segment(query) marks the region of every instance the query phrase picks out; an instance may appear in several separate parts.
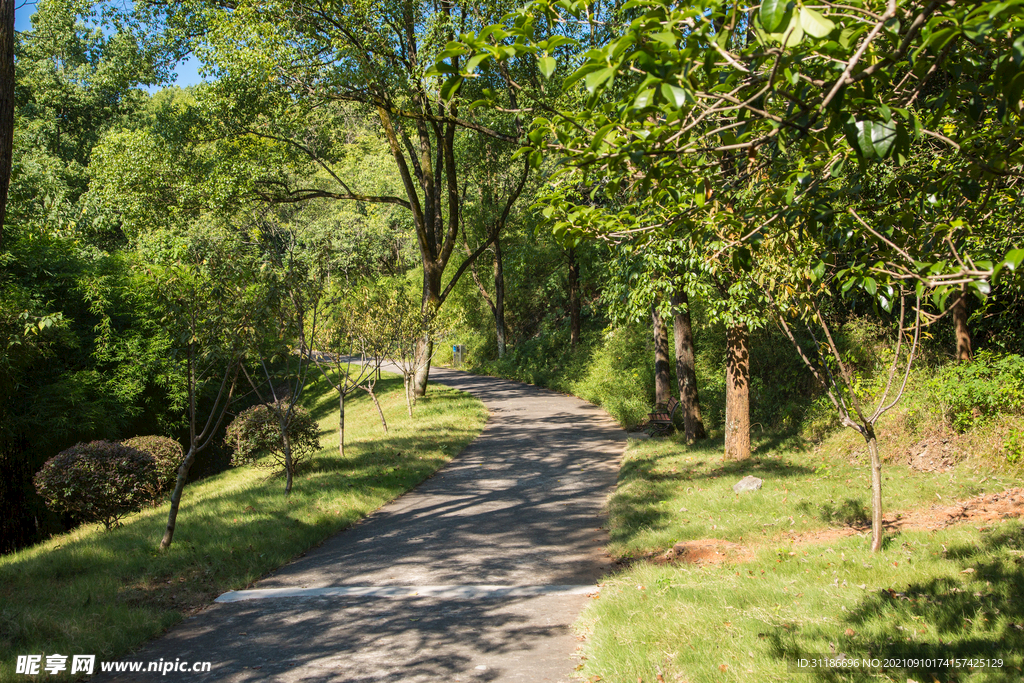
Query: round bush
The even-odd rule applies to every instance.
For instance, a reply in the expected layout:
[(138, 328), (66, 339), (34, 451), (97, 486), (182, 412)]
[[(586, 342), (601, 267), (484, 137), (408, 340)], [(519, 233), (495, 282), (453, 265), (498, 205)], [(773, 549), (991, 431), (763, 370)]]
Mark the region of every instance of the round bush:
[(153, 492), (158, 486), (158, 473), (155, 460), (151, 455), (123, 444), (104, 441), (96, 441), (88, 443), (81, 443), (60, 453), (47, 461), (34, 478), (37, 491), (54, 511), (69, 513), (82, 522), (101, 521), (108, 530), (129, 513), (138, 510), (152, 499)]
[[(260, 404), (240, 412), (227, 428), (224, 444), (233, 450), (232, 465), (255, 464), (264, 456), (271, 456), (270, 461), (261, 465), (270, 467), (284, 465), (284, 441), (282, 437), (280, 414), (288, 407), (279, 403), (273, 406)], [(320, 450), (319, 427), (308, 411), (296, 406), (291, 411), (287, 428), (291, 447), (292, 473), (296, 470), (297, 466), (313, 454)]]
[(158, 487), (154, 492), (154, 497), (161, 495), (172, 488), (176, 482), (177, 472), (184, 458), (184, 451), (179, 442), (168, 437), (158, 436), (139, 436), (122, 441), (124, 445), (149, 454), (154, 458), (159, 480)]

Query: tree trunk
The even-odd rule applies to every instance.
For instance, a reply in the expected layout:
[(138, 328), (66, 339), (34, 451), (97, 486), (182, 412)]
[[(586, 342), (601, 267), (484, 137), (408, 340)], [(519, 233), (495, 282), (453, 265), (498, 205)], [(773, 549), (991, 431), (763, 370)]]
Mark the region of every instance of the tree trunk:
[(423, 338), (418, 341), (416, 351), (416, 367), (414, 381), (414, 398), (425, 396), (428, 382), (430, 366), (430, 362), (433, 352), (433, 341), (428, 332)]
[(653, 336), (654, 340), (655, 370), (655, 404), (667, 404), (671, 395), (670, 382), (670, 370), (669, 351), (667, 333), (667, 327), (655, 304), (652, 308)]
[(699, 396), (697, 388), (695, 366), (695, 349), (687, 294), (684, 290), (680, 290), (671, 298), (674, 309), (674, 341), (676, 358), (677, 380), (683, 416), (685, 437), (688, 443), (706, 438), (706, 431), (702, 419)]
[(282, 418), (280, 425), (284, 455), (284, 466), (286, 474), (286, 478), (285, 495), (290, 495), (293, 483), (294, 466), (292, 456), (290, 438), (287, 421)]
[(183, 490), (187, 481), (189, 470), (194, 461), (197, 450), (197, 444), (193, 441), (190, 445), (189, 451), (182, 463), (179, 467), (175, 487), (171, 497), (171, 503), (166, 530), (159, 546), (161, 550), (165, 550), (171, 545), (176, 525), (176, 519), (178, 512)]
[(497, 352), (499, 359), (504, 357), (506, 350), (506, 325), (504, 311), (505, 288), (503, 274), (503, 258), (501, 248), (500, 236), (494, 240), (494, 252), (495, 256), (494, 265), (495, 301), (494, 318), (495, 316)]
[(375, 383), (368, 382), (366, 385), (360, 385), (369, 395), (375, 406), (378, 411), (382, 426), (386, 434), (388, 433), (388, 427), (380, 404), (375, 394), (374, 389)]
[(957, 359), (961, 361), (972, 361), (972, 346), (970, 333), (967, 321), (968, 316), (967, 311), (967, 294), (965, 288), (958, 297), (952, 308), (952, 315), (954, 323), (957, 349)]
[(410, 419), (413, 415), (412, 402), (412, 376), (406, 372), (403, 376), (403, 380), (408, 412)]
[(2, 249), (8, 192), (12, 165), (13, 147), (15, 66), (14, 60), (15, 24), (15, 0), (0, 0), (0, 249)]
[(734, 460), (745, 459), (750, 456), (749, 375), (749, 336), (746, 324), (738, 324), (728, 329), (726, 338), (727, 370), (726, 381), (725, 458)]
[(877, 552), (882, 549), (883, 536), (882, 497), (882, 487), (881, 464), (875, 435), (873, 430), (868, 432), (867, 439), (872, 471), (872, 537), (871, 552)]
[(571, 346), (575, 347), (579, 344), (581, 335), (581, 323), (580, 316), (581, 312), (580, 295), (580, 269), (574, 246), (570, 247), (567, 252), (569, 261), (568, 278), (570, 305), (570, 340)]
[(343, 458), (344, 456), (344, 435), (345, 413), (345, 394), (340, 392), (339, 393), (339, 406), (340, 410), (339, 415), (339, 456)]

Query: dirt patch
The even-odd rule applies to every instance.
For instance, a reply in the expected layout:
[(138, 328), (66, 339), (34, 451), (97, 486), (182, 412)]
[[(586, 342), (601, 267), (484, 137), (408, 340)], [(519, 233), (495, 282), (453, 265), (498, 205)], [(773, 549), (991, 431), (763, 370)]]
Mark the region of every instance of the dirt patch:
[(911, 469), (926, 472), (945, 472), (955, 466), (961, 458), (961, 453), (951, 438), (939, 436), (935, 436), (921, 440), (912, 446), (909, 454), (908, 465)]
[(653, 558), (655, 562), (660, 564), (672, 562), (691, 564), (712, 564), (748, 561), (753, 559), (754, 553), (748, 548), (743, 545), (718, 539), (702, 539), (700, 540), (681, 542), (674, 545), (672, 549), (661, 555)]
[[(883, 517), (886, 531), (891, 533), (906, 530), (921, 530), (932, 531), (963, 523), (978, 524), (982, 526), (1005, 519), (1024, 517), (1024, 488), (1013, 488), (1000, 493), (988, 494), (947, 505), (934, 505), (929, 508), (888, 514)], [(732, 542), (712, 538), (677, 543), (666, 553), (642, 557), (657, 563), (712, 564), (746, 562), (754, 558), (755, 548)], [(854, 535), (866, 535), (870, 533), (870, 523), (826, 529), (788, 536), (785, 540), (801, 545), (826, 542)]]
[[(947, 505), (937, 504), (925, 509), (891, 513), (883, 516), (884, 528), (890, 532), (909, 530), (937, 530), (961, 523), (984, 524), (1005, 519), (1024, 517), (1024, 488), (1013, 488), (1000, 493), (982, 495), (966, 500)], [(815, 543), (870, 532), (870, 524), (828, 529), (790, 536), (795, 543)]]

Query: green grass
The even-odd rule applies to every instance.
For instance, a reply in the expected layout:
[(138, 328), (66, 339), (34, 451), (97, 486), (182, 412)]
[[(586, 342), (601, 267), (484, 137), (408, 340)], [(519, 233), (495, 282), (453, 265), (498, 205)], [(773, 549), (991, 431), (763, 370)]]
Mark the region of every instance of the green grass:
[[(603, 683), (653, 683), (660, 672), (665, 682), (740, 681), (961, 681), (1018, 681), (1024, 678), (1024, 573), (1021, 568), (1024, 531), (1019, 522), (1004, 522), (983, 532), (967, 525), (933, 533), (915, 532), (894, 536), (882, 554), (872, 555), (861, 538), (849, 537), (833, 543), (779, 550), (764, 547), (753, 562), (701, 566), (640, 563), (607, 582), (576, 626), (588, 638), (581, 673), (586, 681), (598, 676)], [(979, 657), (1004, 659), (1004, 668), (969, 672), (965, 669), (927, 672), (896, 667), (884, 675), (850, 674), (839, 676), (798, 674), (789, 668), (798, 658), (813, 654), (858, 657)]]
[(130, 516), (121, 527), (106, 533), (100, 524), (88, 525), (0, 559), (0, 681), (26, 680), (13, 672), (18, 654), (96, 654), (99, 661), (113, 659), (126, 654), (225, 591), (242, 588), (414, 486), (458, 454), (482, 429), (488, 413), (479, 400), (436, 384), (416, 406), (413, 420), (407, 417), (401, 379), (385, 376), (377, 389), (391, 432), (385, 437), (372, 402), (361, 392), (346, 403), (346, 457), (340, 459), (337, 449), (338, 398), (321, 383), (309, 388), (308, 406), (321, 424), (323, 449), (297, 477), (292, 494), (285, 498), (283, 477), (267, 469), (233, 469), (187, 486), (183, 497), (173, 545), (166, 553), (156, 550), (167, 519), (167, 503)]
[[(830, 446), (846, 443), (843, 433), (816, 449), (802, 447), (797, 439), (762, 443), (748, 461), (723, 461), (721, 440), (711, 440), (687, 448), (671, 438), (632, 442), (623, 460), (618, 487), (610, 502), (611, 553), (621, 558), (637, 557), (671, 547), (675, 542), (707, 538), (746, 543), (772, 542), (825, 527), (864, 524), (870, 520), (870, 470), (865, 452), (848, 457), (838, 455)], [(919, 472), (902, 465), (883, 466), (883, 510), (894, 512), (966, 498), (988, 491), (1000, 491), (1020, 479), (973, 458), (944, 473)], [(754, 494), (736, 495), (731, 487), (748, 473), (764, 480), (763, 488)]]
[[(673, 439), (631, 440), (610, 506), (611, 553), (627, 565), (609, 580), (576, 625), (586, 638), (582, 678), (610, 683), (670, 681), (875, 680), (908, 681), (1021, 681), (1024, 652), (1024, 528), (1018, 520), (981, 528), (965, 525), (931, 533), (907, 531), (889, 535), (881, 555), (870, 554), (868, 531), (831, 541), (794, 542), (794, 536), (833, 527), (866, 525), (870, 514), (870, 474), (865, 453), (842, 431), (816, 447), (804, 447), (798, 439), (762, 440), (750, 461), (723, 461), (721, 440), (688, 447)], [(1021, 485), (1020, 471), (991, 458), (973, 457), (942, 473), (919, 472), (894, 462), (884, 466), (883, 506), (887, 513), (924, 508)], [(1008, 663), (1002, 670), (928, 673), (912, 670), (836, 675), (798, 673), (788, 668), (798, 657), (813, 653), (925, 657), (950, 656), (1002, 657)], [(711, 538), (741, 544), (750, 554), (733, 562), (711, 565), (667, 564), (651, 561), (678, 542)], [(731, 486), (748, 473), (765, 480), (757, 493), (736, 495)]]

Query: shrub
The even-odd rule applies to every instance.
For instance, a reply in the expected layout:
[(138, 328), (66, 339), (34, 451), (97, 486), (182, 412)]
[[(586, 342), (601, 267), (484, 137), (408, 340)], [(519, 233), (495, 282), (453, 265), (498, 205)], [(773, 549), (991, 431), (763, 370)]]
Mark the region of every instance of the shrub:
[[(233, 451), (232, 465), (254, 464), (269, 467), (285, 465), (284, 446), (279, 414), (288, 409), (286, 405), (279, 403), (272, 406), (263, 404), (253, 406), (239, 413), (228, 427), (224, 443)], [(319, 427), (308, 411), (296, 406), (292, 410), (287, 428), (291, 447), (292, 475), (300, 464), (321, 448), (319, 440)], [(269, 462), (262, 463), (258, 462), (266, 456), (270, 456)]]
[(47, 461), (34, 478), (36, 489), (49, 506), (57, 512), (69, 513), (82, 522), (101, 521), (108, 530), (127, 514), (137, 510), (150, 501), (158, 485), (159, 476), (154, 458), (145, 452), (121, 444), (104, 441), (95, 441), (88, 443), (81, 443), (60, 453)]
[(1019, 413), (1024, 407), (1024, 357), (1013, 354), (1000, 355), (982, 351), (972, 362), (955, 363), (944, 367), (938, 372), (932, 383), (932, 388), (946, 418), (956, 431), (965, 432), (986, 419), (1001, 413)]
[(154, 493), (154, 498), (172, 489), (176, 481), (177, 471), (184, 458), (184, 452), (179, 442), (168, 437), (156, 436), (138, 436), (122, 441), (124, 445), (138, 450), (148, 454), (154, 458), (158, 477), (158, 486)]

